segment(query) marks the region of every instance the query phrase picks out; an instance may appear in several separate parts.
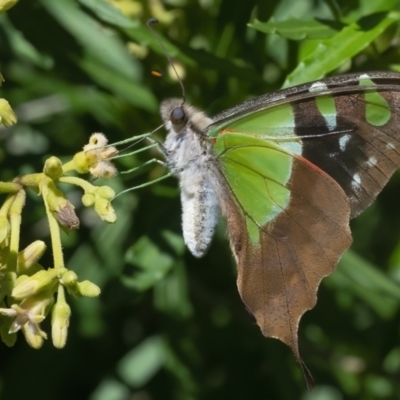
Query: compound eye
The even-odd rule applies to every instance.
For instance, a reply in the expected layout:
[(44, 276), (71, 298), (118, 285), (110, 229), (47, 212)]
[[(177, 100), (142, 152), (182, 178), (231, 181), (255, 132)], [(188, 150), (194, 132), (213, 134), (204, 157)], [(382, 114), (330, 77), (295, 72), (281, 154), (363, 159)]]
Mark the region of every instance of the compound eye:
[(170, 115), (170, 119), (172, 123), (172, 124), (177, 125), (181, 124), (184, 122), (185, 118), (185, 113), (182, 107), (175, 107), (177, 108), (173, 109)]

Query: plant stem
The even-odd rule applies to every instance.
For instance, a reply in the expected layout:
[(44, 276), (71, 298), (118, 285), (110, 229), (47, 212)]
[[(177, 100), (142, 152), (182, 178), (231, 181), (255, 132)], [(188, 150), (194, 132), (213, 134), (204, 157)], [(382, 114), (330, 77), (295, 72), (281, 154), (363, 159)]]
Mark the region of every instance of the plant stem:
[(11, 232), (10, 237), (10, 248), (8, 261), (8, 265), (9, 271), (16, 271), (17, 263), (19, 249), (20, 235), (21, 219), (22, 210), (25, 204), (26, 196), (25, 190), (21, 189), (13, 196), (14, 200), (11, 205), (9, 213), (10, 217)]
[(85, 180), (77, 177), (69, 176), (63, 176), (58, 179), (59, 182), (64, 183), (72, 184), (80, 187), (86, 192), (84, 193), (89, 193), (93, 192), (98, 188)]
[(64, 261), (61, 242), (60, 229), (56, 218), (51, 210), (47, 201), (47, 195), (49, 192), (49, 182), (52, 182), (50, 178), (43, 180), (40, 185), (42, 195), (46, 210), (48, 220), (52, 246), (53, 254), (54, 265), (54, 269), (64, 268)]

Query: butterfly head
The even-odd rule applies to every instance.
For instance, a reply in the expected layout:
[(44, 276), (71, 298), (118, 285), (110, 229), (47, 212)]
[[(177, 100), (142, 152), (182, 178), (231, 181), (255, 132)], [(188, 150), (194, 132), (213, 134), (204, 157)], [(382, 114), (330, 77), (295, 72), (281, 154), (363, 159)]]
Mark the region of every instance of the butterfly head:
[(188, 119), (187, 107), (182, 101), (182, 99), (177, 98), (174, 98), (163, 101), (160, 109), (162, 118), (167, 129), (176, 133), (180, 133), (184, 128), (187, 123)]
[(206, 116), (203, 112), (190, 105), (183, 102), (181, 98), (171, 98), (173, 99), (168, 99), (162, 102), (160, 109), (161, 115), (164, 122), (165, 126), (169, 132), (173, 132), (177, 134), (183, 134), (188, 126), (198, 135), (202, 137), (206, 136), (207, 127), (212, 123), (212, 120)]

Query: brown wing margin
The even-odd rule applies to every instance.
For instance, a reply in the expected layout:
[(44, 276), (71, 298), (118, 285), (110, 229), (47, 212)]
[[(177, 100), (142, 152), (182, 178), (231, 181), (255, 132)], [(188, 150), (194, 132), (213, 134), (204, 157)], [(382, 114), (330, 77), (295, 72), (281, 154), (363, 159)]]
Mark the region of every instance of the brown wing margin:
[(301, 358), (298, 345), (298, 326), (302, 315), (316, 304), (318, 287), (322, 279), (333, 272), (341, 256), (348, 248), (352, 241), (349, 228), (350, 206), (348, 198), (339, 185), (328, 175), (302, 157), (294, 157), (293, 172), (288, 187), (292, 191), (289, 206), (270, 223), (260, 228), (260, 242), (257, 246), (249, 241), (244, 213), (222, 176), (218, 179), (218, 183), (225, 182), (221, 203), (223, 212), (227, 219), (230, 244), (236, 259), (238, 272), (237, 283), (239, 292), (243, 301), (254, 316), (264, 336), (279, 339), (291, 348), (301, 368), (308, 387), (313, 387), (313, 378)]

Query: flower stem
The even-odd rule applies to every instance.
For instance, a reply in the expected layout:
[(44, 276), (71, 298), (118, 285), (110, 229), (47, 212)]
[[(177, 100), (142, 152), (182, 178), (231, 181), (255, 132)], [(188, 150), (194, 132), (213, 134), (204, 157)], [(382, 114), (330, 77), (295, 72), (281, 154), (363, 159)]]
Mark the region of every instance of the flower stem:
[(21, 189), (21, 187), (22, 186), (15, 182), (0, 182), (0, 193), (14, 193), (19, 192), (17, 191)]
[(25, 204), (26, 196), (25, 190), (21, 189), (13, 196), (14, 200), (11, 205), (9, 213), (10, 217), (11, 232), (10, 237), (10, 249), (8, 261), (8, 265), (9, 271), (16, 271), (19, 248), (20, 235), (21, 219), (22, 210)]
[(7, 216), (9, 213), (9, 211), (15, 199), (15, 194), (9, 194), (0, 209), (0, 215)]
[(74, 160), (72, 160), (64, 164), (63, 165), (62, 167), (63, 173), (70, 172), (68, 171), (75, 170), (76, 168), (76, 166)]
[(47, 195), (49, 191), (48, 181), (44, 179), (41, 183), (40, 187), (45, 207), (48, 220), (51, 239), (53, 254), (54, 265), (54, 269), (59, 269), (65, 267), (62, 249), (60, 230), (57, 220), (54, 215), (49, 206), (47, 199)]
[(77, 177), (71, 176), (63, 176), (58, 179), (59, 182), (63, 183), (72, 184), (81, 187), (85, 192), (86, 193), (91, 193), (93, 192), (98, 188), (85, 180)]

